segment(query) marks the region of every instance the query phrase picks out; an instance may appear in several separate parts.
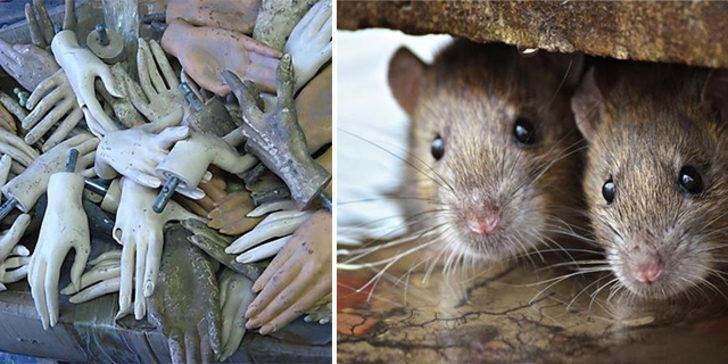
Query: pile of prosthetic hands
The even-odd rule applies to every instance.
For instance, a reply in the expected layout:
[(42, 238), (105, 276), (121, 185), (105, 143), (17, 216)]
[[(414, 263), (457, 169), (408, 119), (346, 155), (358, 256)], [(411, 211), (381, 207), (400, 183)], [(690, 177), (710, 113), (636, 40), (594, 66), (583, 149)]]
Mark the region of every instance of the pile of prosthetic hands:
[[(165, 14), (156, 17), (153, 24), (164, 31), (160, 39), (139, 39), (135, 59), (121, 59), (114, 63), (81, 44), (88, 34), (78, 34), (73, 1), (67, 1), (63, 26), (55, 29), (41, 0), (27, 5), (26, 14), (33, 44), (9, 44), (0, 40), (0, 67), (20, 84), (14, 98), (0, 91), (0, 180), (2, 195), (1, 219), (10, 228), (0, 236), (0, 289), (26, 278), (43, 328), (51, 328), (60, 321), (59, 295), (69, 296), (73, 305), (118, 292), (118, 320), (131, 314), (137, 320), (148, 319), (168, 337), (172, 358), (179, 363), (226, 359), (238, 349), (246, 329), (268, 335), (303, 315), (307, 321), (329, 322), (331, 313), (331, 222), (329, 192), (331, 161), (331, 0), (248, 0), (233, 2), (210, 0), (170, 0)], [(112, 231), (94, 231), (83, 205), (95, 202), (114, 222)], [(113, 236), (119, 247), (90, 258), (94, 234)], [(70, 266), (70, 284), (59, 288), (65, 260)]]

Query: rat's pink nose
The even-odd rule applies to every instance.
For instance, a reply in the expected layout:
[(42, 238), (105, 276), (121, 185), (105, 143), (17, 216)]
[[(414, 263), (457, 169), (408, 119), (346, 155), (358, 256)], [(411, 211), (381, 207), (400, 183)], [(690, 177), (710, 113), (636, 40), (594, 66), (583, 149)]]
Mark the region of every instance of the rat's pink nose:
[(634, 264), (631, 269), (634, 276), (637, 281), (644, 283), (653, 283), (659, 279), (663, 272), (663, 265), (659, 258), (653, 258), (651, 259), (643, 260)]
[(499, 221), (499, 217), (495, 214), (489, 214), (487, 215), (474, 218), (470, 218), (467, 220), (467, 224), (470, 230), (480, 235), (487, 235), (493, 232), (497, 228)]

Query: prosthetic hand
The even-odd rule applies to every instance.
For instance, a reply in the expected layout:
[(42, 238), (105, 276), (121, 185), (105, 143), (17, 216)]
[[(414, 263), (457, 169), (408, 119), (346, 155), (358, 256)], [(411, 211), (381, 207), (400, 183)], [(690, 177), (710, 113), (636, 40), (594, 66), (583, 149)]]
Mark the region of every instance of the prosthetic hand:
[(122, 93), (116, 88), (110, 68), (87, 49), (80, 47), (73, 31), (65, 30), (56, 35), (53, 39), (52, 46), (53, 53), (58, 63), (65, 72), (76, 97), (79, 105), (83, 111), (88, 126), (95, 135), (102, 136), (109, 132), (119, 129), (114, 122), (104, 111), (96, 96), (94, 82), (97, 77), (101, 79), (108, 92), (115, 97), (123, 97)]
[(171, 126), (179, 125), (182, 120), (184, 112), (183, 104), (184, 99), (178, 89), (179, 83), (163, 51), (157, 42), (153, 40), (148, 43), (142, 38), (138, 38), (139, 49), (137, 55), (137, 65), (141, 88), (129, 86), (131, 100), (134, 105), (154, 126), (148, 126), (147, 130), (157, 132)]
[(145, 297), (150, 297), (154, 291), (157, 280), (164, 242), (163, 230), (166, 223), (196, 217), (172, 201), (162, 214), (155, 214), (151, 209), (155, 196), (155, 190), (140, 185), (124, 177), (122, 181), (122, 192), (121, 199), (117, 212), (113, 235), (114, 239), (123, 246), (123, 252), (121, 258), (121, 274), (118, 319), (131, 312), (132, 288), (134, 282), (134, 315), (137, 320), (142, 319), (146, 313)]
[(87, 217), (82, 206), (82, 195), (85, 181), (81, 175), (69, 172), (61, 172), (52, 175), (48, 184), (48, 203), (41, 227), (37, 244), (30, 261), (28, 279), (37, 311), (40, 316), (44, 329), (54, 326), (58, 320), (58, 284), (61, 267), (64, 259), (71, 249), (75, 249), (75, 258), (71, 270), (71, 280), (75, 292), (81, 288), (81, 278), (90, 250), (90, 235)]
[(47, 51), (32, 45), (11, 45), (0, 38), (0, 66), (26, 90), (33, 90), (43, 81), (55, 73), (59, 67), (52, 55)]
[(201, 363), (212, 362), (213, 354), (220, 355), (220, 306), (218, 286), (215, 274), (216, 263), (210, 259), (199, 249), (186, 241), (191, 234), (181, 226), (175, 225), (166, 230), (165, 236), (168, 245), (164, 249), (157, 288), (150, 300), (150, 321), (159, 327), (168, 340), (172, 363)]
[(144, 127), (122, 130), (110, 133), (104, 137), (99, 145), (94, 169), (97, 175), (104, 179), (113, 179), (120, 174), (141, 185), (153, 188), (157, 188), (162, 184), (155, 174), (156, 165), (168, 154), (167, 150), (176, 142), (189, 136), (189, 127), (176, 127), (168, 128), (158, 134), (149, 133)]
[(264, 335), (281, 328), (313, 306), (331, 292), (331, 230), (332, 222), (330, 213), (320, 210), (314, 214), (300, 227), (253, 285), (253, 292), (260, 292), (247, 311), (244, 317), (248, 318), (246, 329), (261, 327), (260, 333)]
[(195, 27), (181, 20), (174, 20), (167, 28), (162, 39), (162, 45), (166, 51), (178, 58), (186, 73), (196, 81), (198, 85), (219, 95), (224, 96), (230, 93), (230, 89), (220, 77), (220, 71), (227, 69), (255, 83), (264, 90), (271, 91), (275, 88), (276, 70), (281, 55), (279, 51), (267, 47), (244, 35), (212, 27)]
[(76, 101), (76, 97), (64, 70), (59, 70), (54, 74), (41, 82), (28, 99), (27, 108), (33, 111), (23, 119), (21, 125), (24, 130), (29, 130), (25, 137), (26, 144), (36, 144), (55, 124), (60, 123), (52, 134), (44, 143), (42, 147), (44, 151), (49, 149), (61, 142), (76, 126), (83, 119), (84, 115), (81, 108)]
[(261, 43), (278, 50), (283, 49), (286, 40), (295, 26), (317, 0), (262, 0), (261, 7), (258, 14), (253, 34), (253, 38)]
[(331, 35), (332, 27), (332, 13), (330, 0), (321, 0), (310, 9), (293, 30), (284, 48), (284, 52), (291, 55), (296, 78), (296, 90), (300, 89), (316, 74), (320, 67), (331, 59), (332, 51)]
[(85, 169), (94, 163), (95, 150), (99, 140), (87, 134), (80, 134), (69, 139), (49, 150), (35, 159), (23, 172), (4, 185), (0, 190), (7, 199), (0, 210), (5, 210), (0, 214), (9, 213), (13, 206), (27, 213), (34, 206), (40, 196), (44, 194), (49, 186), (50, 175), (63, 171), (70, 149), (77, 149), (80, 155), (75, 170), (80, 172), (85, 177), (92, 177), (94, 174), (92, 169)]
[(112, 250), (102, 254), (88, 263), (93, 267), (81, 276), (80, 281), (80, 291), (76, 289), (72, 283), (60, 291), (63, 295), (74, 295), (68, 300), (72, 303), (76, 304), (81, 303), (112, 293), (118, 292), (120, 285), (120, 259), (122, 252), (121, 250)]
[(221, 337), (222, 351), (218, 361), (224, 361), (235, 353), (239, 347), (245, 333), (245, 324), (246, 320), (244, 316), (246, 310), (255, 297), (252, 291), (252, 286), (253, 282), (248, 278), (229, 269), (225, 269), (220, 276), (219, 280), (220, 300), (220, 305), (222, 312), (222, 328)]
[(210, 26), (244, 34), (248, 34), (252, 33), (258, 13), (258, 9), (260, 5), (260, 0), (244, 0), (240, 1), (218, 0), (173, 0), (168, 3), (166, 11), (166, 19), (167, 23), (171, 23), (177, 19), (181, 19), (192, 25), (199, 26)]
[(310, 157), (305, 137), (297, 119), (293, 97), (294, 93), (293, 74), (290, 55), (284, 55), (281, 60), (278, 75), (277, 107), (274, 112), (265, 115), (256, 105), (255, 99), (256, 90), (247, 80), (244, 84), (236, 75), (228, 71), (223, 71), (223, 77), (232, 89), (241, 107), (244, 123), (241, 129), (247, 138), (246, 148), (259, 158), (268, 168), (279, 176), (287, 185), (293, 198), (301, 208), (308, 206), (314, 199), (318, 197), (331, 180), (331, 175)]
[[(251, 231), (242, 236), (233, 242), (225, 251), (229, 254), (241, 254), (235, 259), (239, 262), (244, 263), (249, 263), (264, 259), (274, 255), (287, 243), (290, 235), (310, 217), (311, 213), (306, 211), (292, 210), (272, 213), (268, 216)], [(262, 243), (273, 238), (280, 238), (256, 248), (254, 248)]]
[[(258, 161), (250, 155), (239, 155), (236, 150), (225, 142), (222, 138), (206, 133), (192, 132), (189, 139), (178, 141), (167, 156), (160, 162), (156, 169), (156, 173), (159, 178), (165, 180), (165, 190), (169, 185), (170, 191), (163, 191), (163, 193), (171, 193), (175, 189), (193, 199), (201, 199), (205, 193), (197, 187), (205, 176), (210, 165), (214, 165), (233, 174), (241, 173), (253, 167)], [(169, 199), (170, 195), (160, 195), (162, 199), (159, 204), (155, 203), (155, 211), (160, 212)]]

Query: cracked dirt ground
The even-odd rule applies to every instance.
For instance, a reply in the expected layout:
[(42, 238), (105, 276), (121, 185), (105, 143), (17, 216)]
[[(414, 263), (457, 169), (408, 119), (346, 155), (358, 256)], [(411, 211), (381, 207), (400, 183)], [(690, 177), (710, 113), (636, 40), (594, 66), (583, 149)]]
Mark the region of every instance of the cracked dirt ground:
[(337, 357), (341, 363), (394, 362), (430, 363), (435, 362), (660, 362), (666, 363), (705, 362), (725, 362), (728, 357), (728, 299), (717, 294), (694, 292), (687, 297), (661, 303), (639, 303), (618, 294), (609, 298), (608, 289), (602, 290), (594, 301), (589, 295), (612, 278), (608, 275), (562, 282), (538, 294), (550, 284), (534, 284), (567, 272), (540, 271), (525, 263), (450, 281), (464, 281), (469, 300), (462, 299), (462, 289), (453, 289), (441, 273), (434, 272), (429, 282), (423, 283), (423, 274), (412, 274), (406, 279), (396, 272), (384, 276), (373, 290), (351, 291), (364, 285), (374, 272), (354, 271), (339, 271), (338, 298), (339, 326)]

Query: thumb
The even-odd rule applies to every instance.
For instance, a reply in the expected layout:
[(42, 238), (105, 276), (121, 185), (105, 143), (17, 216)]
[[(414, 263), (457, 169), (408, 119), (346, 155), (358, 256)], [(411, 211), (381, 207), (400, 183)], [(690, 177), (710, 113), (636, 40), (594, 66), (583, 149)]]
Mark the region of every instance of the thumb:
[(98, 76), (100, 77), (103, 84), (107, 91), (113, 96), (117, 98), (121, 98), (125, 97), (124, 93), (115, 85), (115, 80), (108, 66), (105, 65), (99, 69)]
[(181, 126), (177, 127), (173, 127), (167, 128), (155, 137), (155, 142), (158, 148), (165, 150), (171, 147), (175, 143), (180, 140), (187, 138), (190, 134), (190, 130), (188, 126)]
[(81, 278), (89, 256), (90, 250), (89, 246), (79, 247), (77, 242), (75, 249), (76, 255), (73, 264), (71, 268), (71, 281), (74, 288), (74, 292), (80, 291), (81, 287)]

